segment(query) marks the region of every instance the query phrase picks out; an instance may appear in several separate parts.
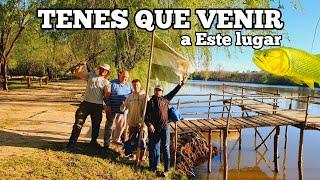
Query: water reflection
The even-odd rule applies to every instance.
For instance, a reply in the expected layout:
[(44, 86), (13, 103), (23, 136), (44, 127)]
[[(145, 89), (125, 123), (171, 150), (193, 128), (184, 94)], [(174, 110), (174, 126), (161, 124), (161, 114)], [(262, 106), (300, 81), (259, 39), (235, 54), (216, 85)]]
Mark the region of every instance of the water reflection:
[[(319, 155), (317, 151), (320, 147), (320, 143), (316, 143), (320, 138), (320, 132), (316, 131), (307, 131), (305, 135), (304, 146), (303, 163), (301, 167), (298, 167), (298, 155), (299, 129), (289, 126), (288, 128), (281, 127), (279, 139), (279, 173), (274, 173), (273, 150), (273, 137), (274, 133), (267, 139), (266, 143), (270, 149), (268, 151), (263, 145), (255, 152), (255, 147), (261, 143), (261, 139), (257, 135), (254, 129), (246, 129), (242, 130), (241, 151), (238, 147), (239, 141), (239, 136), (227, 136), (232, 138), (228, 142), (229, 179), (304, 179), (317, 178), (320, 174), (320, 164), (315, 159), (320, 160)], [(195, 81), (188, 84), (181, 90), (180, 94), (194, 94), (221, 93), (222, 87), (222, 82), (205, 82)], [(319, 88), (315, 91), (311, 91), (307, 88), (283, 86), (274, 86), (250, 84), (244, 84), (254, 87), (263, 87), (263, 90), (275, 92), (279, 89), (282, 96), (298, 96), (315, 95), (319, 96)], [(212, 173), (207, 175), (207, 163), (201, 165), (196, 168), (197, 177), (194, 179), (223, 179), (223, 166), (221, 153), (217, 156), (213, 157), (212, 162)], [(306, 104), (300, 101), (288, 100), (279, 101), (279, 107), (288, 109), (291, 105), (291, 109), (302, 109), (306, 108)], [(217, 137), (212, 141), (222, 153), (222, 137), (219, 132), (213, 135)], [(310, 105), (309, 109), (311, 114), (320, 114), (320, 106)], [(262, 137), (266, 137), (273, 128), (259, 128)], [(194, 100), (194, 97), (175, 97), (173, 102), (179, 99), (185, 101)], [(195, 111), (202, 112), (206, 112), (209, 110), (200, 108), (191, 110)], [(242, 92), (237, 88), (231, 88), (227, 91)], [(223, 107), (215, 107), (211, 111), (221, 111)], [(197, 100), (208, 100), (208, 97), (197, 97)], [(190, 112), (190, 109), (181, 109), (181, 112)], [(230, 83), (236, 85), (244, 85), (240, 83)], [(213, 115), (213, 117), (221, 117), (221, 115)], [(247, 91), (245, 93), (249, 94), (254, 92)], [(213, 99), (218, 99), (222, 97), (213, 97)], [(165, 89), (171, 89), (171, 86)], [(204, 103), (203, 105), (208, 105)]]

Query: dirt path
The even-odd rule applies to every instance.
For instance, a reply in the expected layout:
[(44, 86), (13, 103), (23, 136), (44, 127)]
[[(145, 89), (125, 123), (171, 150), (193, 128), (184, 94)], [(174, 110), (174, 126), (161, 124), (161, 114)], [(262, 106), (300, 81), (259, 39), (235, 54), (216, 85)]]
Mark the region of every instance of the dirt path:
[[(85, 88), (85, 81), (77, 80), (70, 81), (54, 82), (41, 88), (27, 89), (18, 89), (5, 92), (0, 91), (0, 159), (13, 155), (24, 155), (28, 153), (32, 153), (34, 149), (41, 149), (46, 147), (52, 143), (60, 142), (61, 146), (65, 146), (70, 134), (74, 120), (74, 113), (82, 99), (82, 95)], [(86, 141), (90, 140), (91, 134), (90, 123), (90, 117), (88, 117), (79, 139), (79, 141)], [(99, 141), (102, 142), (103, 128), (101, 128)], [(103, 127), (104, 127), (105, 121), (105, 116), (101, 125)]]

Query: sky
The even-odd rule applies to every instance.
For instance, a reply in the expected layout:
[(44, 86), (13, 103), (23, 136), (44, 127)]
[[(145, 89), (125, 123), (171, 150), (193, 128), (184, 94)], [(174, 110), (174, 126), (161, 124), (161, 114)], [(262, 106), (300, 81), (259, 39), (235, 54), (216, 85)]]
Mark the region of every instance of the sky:
[[(286, 40), (284, 37), (280, 45), (284, 46), (296, 48), (306, 51), (313, 54), (320, 54), (320, 23), (318, 26), (316, 33), (315, 39), (314, 39), (314, 34), (317, 23), (320, 17), (320, 0), (300, 0), (302, 7), (302, 11), (299, 9), (294, 9), (290, 1), (292, 0), (283, 0), (280, 2), (284, 4), (284, 9), (281, 9), (282, 15), (281, 21), (284, 21), (284, 29), (288, 34), (290, 41)], [(217, 69), (219, 63), (224, 71), (259, 71), (259, 68), (252, 62), (252, 58), (254, 50), (250, 47), (243, 47), (242, 53), (240, 53), (238, 48), (233, 46), (231, 48), (232, 58), (228, 57), (222, 50), (217, 50), (215, 49), (212, 51), (213, 59), (209, 69), (213, 70)], [(278, 3), (274, 4), (274, 8), (278, 7)], [(312, 50), (312, 44), (313, 38), (314, 40), (314, 45)], [(283, 34), (280, 30), (279, 35)]]

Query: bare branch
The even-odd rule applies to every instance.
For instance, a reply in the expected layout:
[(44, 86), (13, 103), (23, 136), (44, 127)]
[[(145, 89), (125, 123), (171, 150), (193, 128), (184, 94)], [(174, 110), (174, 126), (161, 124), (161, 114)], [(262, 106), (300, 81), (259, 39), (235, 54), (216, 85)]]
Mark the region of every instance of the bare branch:
[(10, 27), (6, 28), (5, 28), (4, 32), (6, 35), (3, 40), (3, 44), (4, 42), (3, 46), (4, 50), (6, 48), (8, 41), (11, 31), (12, 28)]
[(5, 52), (5, 58), (7, 59), (9, 56), (15, 44), (22, 34), (25, 29), (25, 27), (21, 26), (17, 34), (11, 44), (9, 49), (8, 50), (6, 54)]

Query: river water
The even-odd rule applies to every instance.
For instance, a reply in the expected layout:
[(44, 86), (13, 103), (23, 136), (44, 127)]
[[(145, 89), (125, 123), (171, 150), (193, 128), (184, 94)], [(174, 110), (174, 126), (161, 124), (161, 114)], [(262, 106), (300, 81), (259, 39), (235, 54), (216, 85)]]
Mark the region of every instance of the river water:
[[(254, 130), (251, 128), (242, 130), (242, 149), (238, 150), (238, 133), (230, 133), (228, 143), (229, 179), (299, 179), (298, 163), (299, 129), (288, 125), (288, 134), (287, 149), (284, 149), (285, 141), (285, 127), (281, 127), (279, 139), (279, 172), (274, 174), (273, 151), (273, 133), (266, 142), (269, 150), (262, 146), (256, 151), (255, 148), (261, 141), (257, 138), (255, 141)], [(203, 94), (214, 93), (221, 94), (222, 86), (223, 83), (231, 85), (241, 85), (262, 88), (266, 91), (270, 91), (275, 92), (279, 90), (281, 96), (311, 95), (315, 95), (319, 96), (320, 89), (312, 91), (308, 88), (299, 87), (267, 85), (243, 83), (220, 82), (212, 81), (190, 81), (180, 90), (179, 94)], [(303, 174), (304, 179), (320, 179), (320, 154), (318, 154), (320, 149), (320, 131), (309, 130), (304, 133)], [(212, 173), (207, 175), (207, 162), (195, 168), (196, 175), (196, 179), (223, 179), (223, 157), (219, 154), (212, 158)], [(197, 97), (183, 96), (176, 96), (171, 102), (195, 100), (208, 100), (208, 96)], [(309, 109), (310, 115), (320, 115), (320, 105), (310, 105)], [(191, 109), (180, 109), (181, 113), (190, 112), (207, 112), (209, 108), (195, 108)], [(271, 127), (257, 128), (263, 137), (266, 137), (273, 128)], [(213, 144), (220, 150), (220, 139), (219, 134), (213, 134)], [(302, 109), (305, 108), (305, 103), (293, 101), (292, 108)], [(290, 100), (279, 101), (280, 108), (286, 108), (290, 105)], [(229, 88), (225, 88), (226, 91), (241, 93), (241, 89)], [(166, 93), (175, 86), (171, 84), (164, 89)], [(222, 107), (215, 107), (211, 111), (221, 111)], [(194, 115), (191, 117), (207, 117), (207, 115)], [(221, 96), (212, 96), (212, 99), (221, 99)], [(220, 117), (222, 114), (215, 114), (210, 117)], [(201, 105), (206, 105), (209, 103), (205, 103)]]

